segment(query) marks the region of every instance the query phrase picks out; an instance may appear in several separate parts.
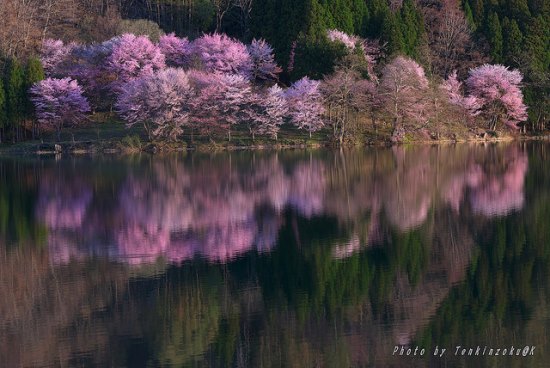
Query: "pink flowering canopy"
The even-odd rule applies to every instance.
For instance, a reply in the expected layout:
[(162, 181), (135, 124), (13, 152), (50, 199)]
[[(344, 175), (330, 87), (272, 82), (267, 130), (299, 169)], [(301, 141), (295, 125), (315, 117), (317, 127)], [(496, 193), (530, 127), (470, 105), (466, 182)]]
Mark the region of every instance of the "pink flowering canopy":
[(456, 70), (455, 69), (441, 85), (442, 90), (446, 93), (450, 103), (456, 105), (460, 105), (462, 102), (464, 97), (462, 91), (462, 83), (458, 79)]
[(464, 96), (463, 91), (463, 83), (458, 80), (456, 69), (448, 77), (441, 85), (441, 89), (446, 95), (450, 104), (459, 107), (461, 113), (465, 113), (469, 116), (475, 116), (479, 115), (481, 106), (480, 102), (478, 98), (474, 96)]
[(252, 66), (252, 60), (245, 45), (238, 41), (231, 38), (224, 34), (213, 33), (215, 34), (206, 34), (192, 42), (191, 46), (193, 56), (206, 72), (214, 72), (236, 74), (241, 74), (247, 78), (251, 78)]
[(258, 40), (254, 39), (248, 47), (248, 51), (252, 60), (252, 78), (256, 80), (278, 80), (278, 75), (282, 70), (276, 63), (272, 47), (263, 39)]
[(323, 99), (320, 90), (320, 82), (308, 79), (306, 76), (293, 84), (285, 93), (289, 109), (290, 122), (300, 129), (306, 130), (310, 133), (320, 130), (324, 125), (323, 116), (324, 112)]
[(271, 87), (253, 94), (251, 104), (246, 107), (249, 108), (247, 125), (253, 137), (258, 134), (268, 136), (277, 140), (277, 135), (281, 125), (284, 123), (284, 119), (288, 111), (287, 103), (284, 95), (284, 91), (276, 84)]
[(252, 91), (250, 82), (244, 76), (235, 74), (215, 73), (207, 73), (199, 71), (190, 71), (189, 76), (192, 84), (196, 92), (195, 97), (191, 102), (192, 118), (193, 126), (203, 132), (209, 134), (214, 130), (219, 130), (230, 132), (231, 127), (236, 124), (250, 119), (251, 111)]
[(31, 95), (31, 99), (35, 107), (37, 118), (40, 125), (42, 127), (56, 130), (58, 138), (61, 130), (64, 126), (76, 124), (82, 121), (86, 113), (90, 111), (90, 106), (87, 100), (82, 94), (82, 89), (75, 80), (68, 78), (58, 79), (48, 78), (33, 85), (30, 90)]
[(184, 67), (188, 66), (191, 51), (189, 42), (187, 38), (181, 38), (177, 37), (174, 33), (169, 33), (171, 34), (161, 36), (159, 41), (158, 46), (160, 50), (165, 57), (166, 65), (173, 67)]
[(175, 141), (189, 121), (189, 107), (193, 92), (186, 73), (180, 69), (167, 68), (149, 76), (145, 76), (128, 83), (120, 95), (116, 105), (117, 110), (126, 122), (127, 126), (130, 127), (137, 123), (142, 123), (151, 138), (166, 138)]
[(327, 35), (329, 39), (334, 42), (339, 42), (344, 44), (348, 49), (353, 50), (357, 47), (360, 42), (360, 38), (356, 36), (352, 35), (348, 35), (347, 33), (340, 31), (336, 29), (332, 29), (327, 31)]
[(40, 58), (46, 76), (50, 77), (54, 77), (59, 75), (63, 72), (62, 65), (67, 62), (72, 50), (76, 45), (73, 43), (65, 45), (62, 40), (46, 39), (44, 41), (41, 49)]
[(117, 78), (112, 84), (113, 90), (120, 92), (124, 84), (134, 79), (144, 76), (151, 76), (156, 71), (165, 68), (165, 57), (161, 52), (158, 46), (154, 45), (147, 36), (136, 36), (132, 34), (123, 34), (113, 46), (112, 51), (106, 61), (106, 69), (114, 74)]
[(527, 108), (523, 101), (523, 95), (520, 87), (523, 77), (520, 71), (516, 70), (510, 70), (506, 67), (502, 65), (492, 65), (487, 64), (470, 70), (469, 76), (466, 82), (470, 96), (476, 98), (482, 111), (482, 115), (490, 122), (490, 126), (494, 129), (499, 121), (503, 122), (506, 126), (516, 129), (518, 123), (527, 120)]

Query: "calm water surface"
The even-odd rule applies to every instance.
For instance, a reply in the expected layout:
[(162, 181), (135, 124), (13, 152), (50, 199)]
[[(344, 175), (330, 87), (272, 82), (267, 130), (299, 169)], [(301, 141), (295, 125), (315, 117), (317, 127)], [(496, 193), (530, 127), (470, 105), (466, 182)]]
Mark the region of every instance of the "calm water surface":
[[(0, 367), (9, 367), (451, 367), (547, 367), (550, 357), (547, 339), (550, 317), (550, 146), (541, 143), (397, 148), (348, 151), (300, 151), (193, 154), (174, 156), (24, 158), (0, 160)], [(455, 357), (455, 346), (501, 348), (536, 346), (533, 357)], [(427, 349), (423, 358), (393, 355), (396, 344)], [(435, 347), (448, 349), (442, 357), (433, 357)]]

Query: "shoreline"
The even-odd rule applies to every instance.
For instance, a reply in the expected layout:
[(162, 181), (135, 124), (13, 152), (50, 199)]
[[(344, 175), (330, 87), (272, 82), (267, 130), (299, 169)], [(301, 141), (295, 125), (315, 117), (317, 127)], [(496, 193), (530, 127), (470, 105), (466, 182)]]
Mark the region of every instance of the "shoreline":
[(242, 145), (222, 143), (217, 144), (209, 143), (198, 143), (189, 147), (185, 142), (171, 143), (147, 142), (143, 147), (135, 148), (124, 146), (122, 140), (86, 142), (65, 142), (53, 143), (23, 142), (12, 144), (0, 144), (0, 156), (8, 157), (21, 156), (82, 155), (102, 154), (109, 155), (124, 155), (142, 153), (154, 154), (182, 152), (207, 152), (255, 151), (332, 148), (387, 147), (409, 145), (441, 145), (467, 143), (494, 143), (519, 141), (539, 141), (550, 140), (550, 134), (546, 135), (526, 135), (484, 138), (454, 139), (411, 140), (397, 143), (382, 139), (359, 143), (349, 143), (340, 145), (330, 142), (322, 142), (287, 144), (268, 144)]

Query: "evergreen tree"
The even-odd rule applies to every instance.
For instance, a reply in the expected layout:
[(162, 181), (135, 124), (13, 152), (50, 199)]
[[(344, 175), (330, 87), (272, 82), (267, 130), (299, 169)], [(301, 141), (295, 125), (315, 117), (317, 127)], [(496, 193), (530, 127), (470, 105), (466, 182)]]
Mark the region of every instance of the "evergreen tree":
[(349, 34), (353, 34), (355, 30), (354, 23), (354, 19), (351, 6), (349, 0), (333, 0), (329, 2), (330, 4), (330, 10), (331, 16), (334, 20), (334, 27), (329, 27), (338, 29)]
[(263, 38), (273, 46), (277, 60), (280, 65), (286, 66), (288, 61), (292, 43), (297, 40), (298, 36), (306, 33), (311, 24), (309, 18), (312, 14), (313, 2), (317, 3), (317, 0), (304, 0), (300, 1), (290, 0), (255, 0), (251, 15), (251, 33), (252, 37), (258, 39)]
[(301, 36), (298, 41), (296, 46), (294, 68), (291, 75), (291, 80), (295, 81), (303, 77), (307, 76), (313, 79), (322, 79), (324, 76), (332, 73), (337, 62), (343, 58), (348, 52), (344, 44), (337, 42), (332, 42), (324, 35), (319, 37), (307, 36)]
[(30, 88), (34, 84), (44, 79), (45, 77), (45, 73), (39, 58), (31, 57), (28, 61), (26, 65), (25, 72), (25, 84), (26, 88)]
[(491, 56), (494, 62), (499, 63), (502, 61), (503, 39), (502, 30), (498, 15), (494, 12), (488, 16), (487, 31), (488, 38), (491, 48)]
[(509, 20), (506, 17), (503, 21), (503, 25), (504, 49), (504, 54), (505, 60), (508, 65), (517, 65), (517, 61), (522, 51), (523, 36), (515, 19)]
[(546, 0), (528, 0), (528, 6), (532, 15), (542, 15), (546, 17), (550, 17), (550, 2)]
[(521, 23), (525, 23), (531, 16), (527, 0), (507, 0), (505, 7), (505, 14), (511, 19), (516, 19)]
[(362, 36), (366, 36), (367, 32), (367, 27), (369, 23), (370, 16), (368, 8), (366, 2), (363, 0), (352, 0), (352, 4), (351, 6), (354, 19), (354, 34)]
[(464, 11), (465, 17), (467, 21), (470, 26), (475, 32), (476, 26), (473, 15), (472, 10), (468, 1), (465, 1), (464, 4)]
[(470, 0), (470, 5), (473, 15), (473, 19), (477, 28), (478, 28), (483, 24), (485, 17), (485, 13), (484, 0)]
[[(44, 79), (45, 77), (44, 71), (41, 63), (39, 59), (35, 57), (33, 57), (28, 60), (25, 70), (25, 90), (26, 92), (36, 83)], [(33, 113), (33, 104), (27, 96), (26, 101), (27, 102), (26, 109), (27, 116), (31, 116)], [(28, 96), (28, 93), (25, 94)]]
[(25, 108), (25, 112), (26, 118), (32, 120), (32, 137), (34, 140), (36, 131), (36, 126), (34, 116), (35, 113), (34, 106), (30, 98), (29, 93), (30, 88), (36, 83), (44, 79), (45, 77), (44, 71), (41, 63), (39, 59), (35, 57), (31, 57), (27, 62), (25, 70), (25, 101), (26, 105)]
[(7, 102), (7, 109), (8, 124), (11, 125), (12, 131), (12, 139), (14, 142), (19, 138), (20, 128), (20, 123), (24, 117), (25, 105), (25, 95), (24, 74), (23, 69), (17, 59), (11, 59), (8, 63), (5, 82)]
[(2, 143), (4, 129), (7, 125), (6, 101), (6, 97), (3, 80), (1, 78), (0, 81), (0, 143)]
[(306, 35), (310, 38), (317, 39), (325, 36), (326, 30), (332, 27), (338, 27), (342, 25), (335, 24), (328, 8), (320, 4), (318, 0), (310, 0), (308, 9)]
[(423, 43), (427, 42), (423, 17), (420, 11), (412, 0), (405, 0), (401, 9), (401, 25), (403, 34), (404, 50), (407, 55), (417, 60), (420, 59), (420, 50)]
[(548, 29), (549, 25), (541, 15), (531, 20), (527, 28), (527, 31), (525, 36), (524, 51), (524, 56), (529, 65), (530, 69), (539, 72), (548, 72), (550, 69), (550, 30)]
[(392, 15), (387, 0), (372, 0), (367, 3), (369, 14), (369, 21), (366, 32), (366, 36), (370, 38), (377, 38), (381, 36), (383, 26), (387, 18)]
[(391, 12), (387, 12), (383, 22), (381, 33), (381, 38), (387, 42), (387, 52), (388, 56), (392, 56), (397, 54), (402, 53), (406, 50), (405, 47), (406, 46), (403, 38), (403, 34), (400, 23), (398, 18), (395, 14)]

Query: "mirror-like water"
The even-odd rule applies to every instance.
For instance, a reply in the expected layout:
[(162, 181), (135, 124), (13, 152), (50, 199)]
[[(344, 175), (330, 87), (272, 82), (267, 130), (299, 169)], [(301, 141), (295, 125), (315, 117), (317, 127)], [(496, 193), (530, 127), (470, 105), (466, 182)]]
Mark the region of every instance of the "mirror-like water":
[[(0, 159), (0, 367), (125, 367), (205, 367), (492, 366), (545, 367), (550, 358), (546, 345), (550, 310), (550, 162), (550, 146), (540, 143), (402, 147), (349, 151), (319, 151), (248, 152), (159, 157)], [(520, 348), (536, 345), (533, 357), (488, 357), (488, 349)], [(424, 357), (410, 357), (393, 355), (396, 345), (425, 348)], [(487, 348), (485, 357), (456, 357), (456, 346)], [(442, 357), (433, 357), (435, 347), (448, 349)]]

